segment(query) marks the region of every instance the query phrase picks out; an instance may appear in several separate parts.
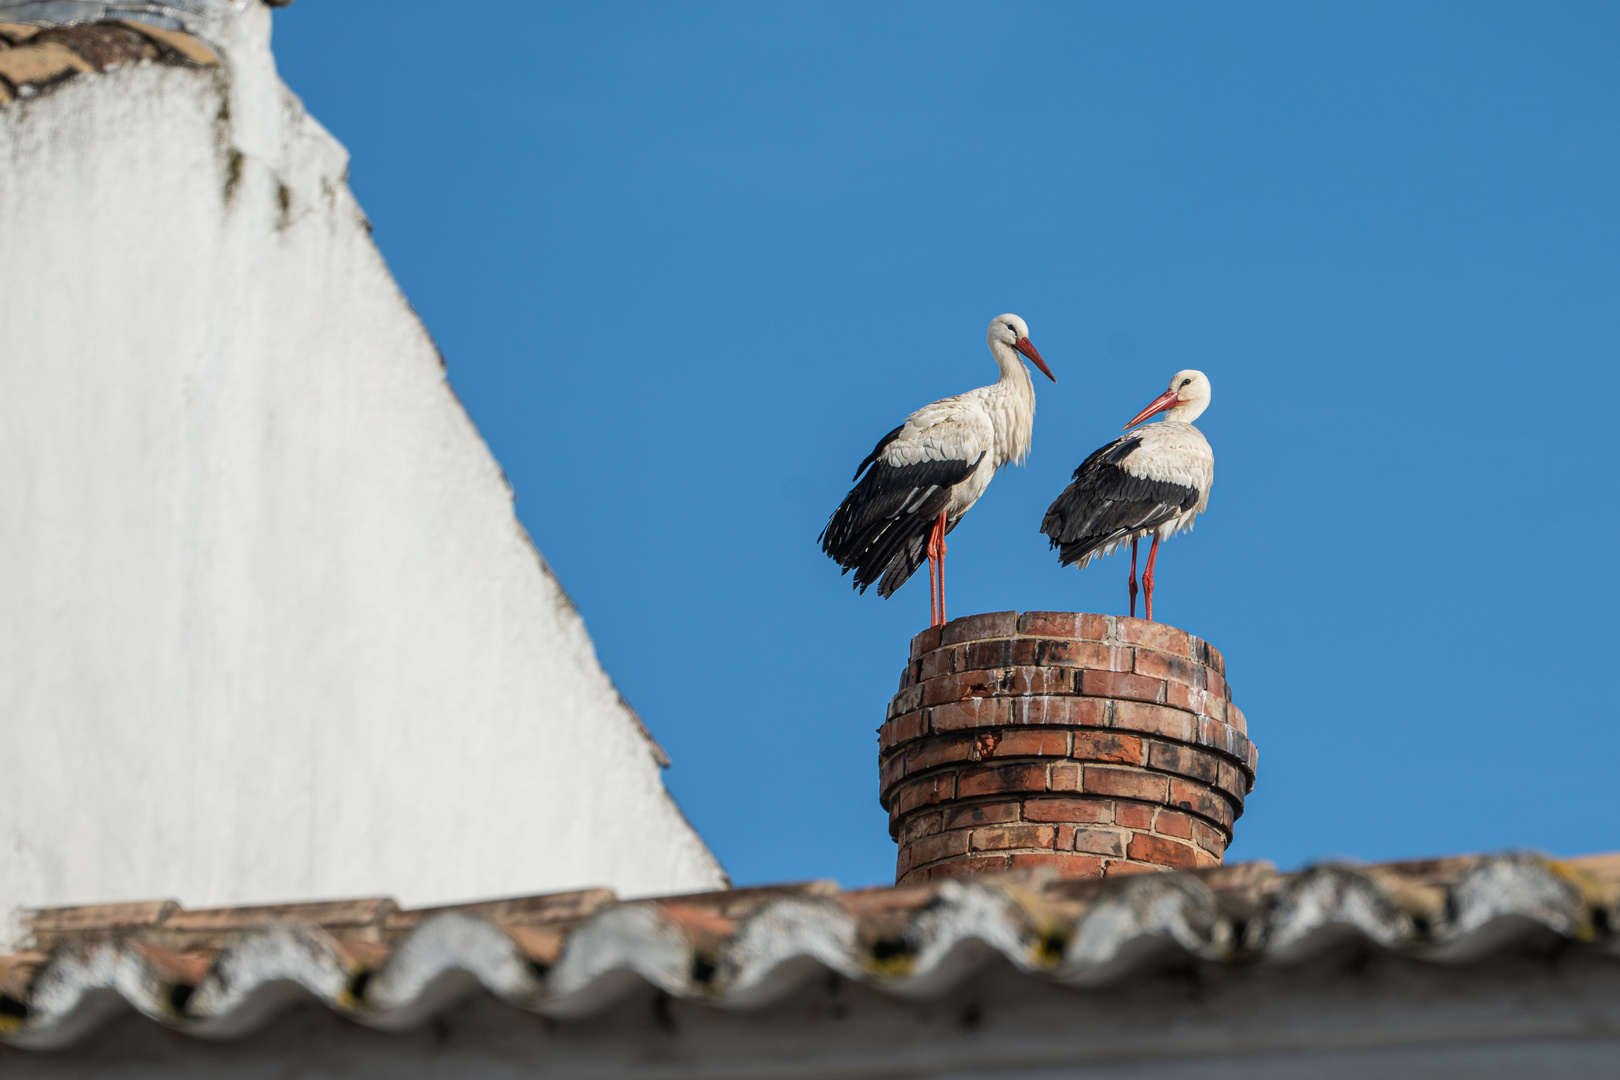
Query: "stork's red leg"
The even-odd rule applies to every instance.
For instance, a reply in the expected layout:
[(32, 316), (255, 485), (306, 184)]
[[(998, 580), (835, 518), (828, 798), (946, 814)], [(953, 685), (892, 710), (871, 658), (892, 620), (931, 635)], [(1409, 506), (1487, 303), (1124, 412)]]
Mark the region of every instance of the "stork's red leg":
[(1130, 617), (1135, 618), (1136, 603), (1138, 592), (1136, 576), (1138, 547), (1139, 539), (1133, 539), (1131, 546), (1131, 567), (1128, 582), (1128, 586), (1130, 605)]
[(929, 569), (931, 600), (931, 626), (942, 626), (945, 621), (943, 586), (943, 560), (945, 551), (944, 536), (945, 515), (943, 511), (933, 525), (927, 545), (926, 552), (929, 562)]
[(1160, 543), (1160, 537), (1155, 534), (1142, 578), (1142, 584), (1145, 595), (1145, 616), (1148, 621), (1153, 621), (1153, 606), (1154, 572), (1157, 555)]

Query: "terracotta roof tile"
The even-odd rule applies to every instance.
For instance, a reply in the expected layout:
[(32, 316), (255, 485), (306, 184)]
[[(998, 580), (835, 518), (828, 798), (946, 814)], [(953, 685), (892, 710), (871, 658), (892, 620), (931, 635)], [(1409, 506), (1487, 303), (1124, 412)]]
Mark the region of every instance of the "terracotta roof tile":
[(0, 22), (0, 105), (32, 95), (84, 73), (112, 70), (129, 64), (150, 63), (187, 66), (214, 66), (220, 62), (216, 54), (198, 38), (180, 31), (166, 30), (131, 21), (108, 20), (81, 25), (47, 28)]
[(1080, 882), (1031, 873), (843, 892), (829, 881), (619, 902), (605, 889), (406, 910), (386, 898), (187, 911), (165, 901), (52, 909), (28, 913), (33, 948), (0, 960), (0, 1037), (16, 1045), (44, 1047), (78, 1037), (77, 1004), (96, 992), (114, 992), (156, 1022), (210, 1038), (242, 1034), (268, 1018), (250, 1005), (257, 989), (271, 982), (293, 983), (334, 1010), (378, 1028), (400, 1029), (450, 1005), (435, 988), (455, 972), (516, 1007), (567, 1020), (600, 1012), (640, 985), (738, 1010), (765, 1006), (828, 971), (907, 998), (937, 996), (960, 984), (990, 955), (1030, 977), (1075, 986), (1099, 986), (1155, 970), (1167, 956), (1211, 964), (1296, 963), (1343, 946), (1391, 950), (1423, 962), (1457, 965), (1544, 940), (1620, 954), (1620, 854), (1559, 861), (1514, 853), (1363, 866), (1332, 864), (1284, 875), (1265, 863)]
[(0, 40), (8, 44), (15, 44), (26, 41), (42, 31), (42, 27), (24, 24), (7, 22), (0, 22)]

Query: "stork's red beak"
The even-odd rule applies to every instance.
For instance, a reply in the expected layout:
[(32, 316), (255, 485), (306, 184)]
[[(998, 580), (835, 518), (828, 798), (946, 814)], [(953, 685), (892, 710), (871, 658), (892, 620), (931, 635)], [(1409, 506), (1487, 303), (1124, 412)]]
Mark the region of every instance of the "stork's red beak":
[(1153, 401), (1125, 425), (1124, 431), (1139, 424), (1149, 417), (1172, 408), (1178, 404), (1177, 390), (1169, 389)]
[(1055, 383), (1055, 377), (1030, 340), (1026, 337), (1020, 337), (1014, 342), (1014, 347), (1037, 366), (1045, 375)]

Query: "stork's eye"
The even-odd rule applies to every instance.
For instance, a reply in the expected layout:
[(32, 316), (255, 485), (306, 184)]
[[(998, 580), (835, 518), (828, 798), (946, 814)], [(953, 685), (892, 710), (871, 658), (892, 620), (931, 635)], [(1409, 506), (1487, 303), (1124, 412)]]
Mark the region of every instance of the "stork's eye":
[(1193, 381), (1189, 378), (1183, 380), (1178, 388), (1179, 389), (1187, 387)]

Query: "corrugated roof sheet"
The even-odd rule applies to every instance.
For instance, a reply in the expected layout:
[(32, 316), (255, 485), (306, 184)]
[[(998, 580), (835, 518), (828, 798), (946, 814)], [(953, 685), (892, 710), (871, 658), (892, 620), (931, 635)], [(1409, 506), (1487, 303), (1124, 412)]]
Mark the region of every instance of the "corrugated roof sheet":
[(361, 1024), (385, 1030), (415, 1026), (479, 988), (515, 1007), (563, 1020), (591, 1016), (647, 984), (671, 995), (734, 1010), (759, 1009), (829, 971), (900, 997), (929, 998), (954, 988), (997, 956), (1030, 978), (1086, 987), (1106, 985), (1187, 957), (1223, 964), (1293, 964), (1350, 943), (1394, 951), (1437, 964), (1460, 966), (1529, 942), (1563, 942), (1620, 956), (1620, 854), (1556, 861), (1524, 853), (1368, 866), (1326, 865), (1286, 875), (1258, 862), (1193, 873), (1146, 874), (1096, 881), (1013, 875), (844, 892), (829, 881), (619, 903), (606, 889), (404, 911), (385, 898), (191, 911), (168, 900), (30, 912), (31, 948), (0, 961), (0, 1039), (37, 1050), (68, 1045), (125, 1008), (187, 1034), (224, 1039), (257, 1029), (288, 1003), (290, 986)]

